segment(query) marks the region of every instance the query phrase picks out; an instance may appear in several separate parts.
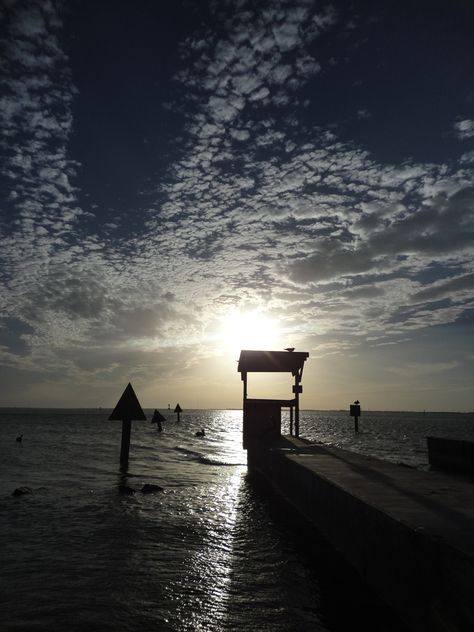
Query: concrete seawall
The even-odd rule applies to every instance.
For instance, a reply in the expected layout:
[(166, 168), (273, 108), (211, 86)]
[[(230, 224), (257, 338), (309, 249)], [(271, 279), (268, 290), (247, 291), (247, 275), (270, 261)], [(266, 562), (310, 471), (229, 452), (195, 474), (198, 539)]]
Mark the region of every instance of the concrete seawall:
[(282, 437), (269, 444), (253, 443), (248, 449), (249, 472), (261, 476), (276, 494), (318, 530), (336, 548), (383, 600), (394, 609), (409, 628), (418, 632), (466, 632), (474, 629), (474, 486), (472, 482), (437, 472), (424, 472), (334, 448), (291, 437)]

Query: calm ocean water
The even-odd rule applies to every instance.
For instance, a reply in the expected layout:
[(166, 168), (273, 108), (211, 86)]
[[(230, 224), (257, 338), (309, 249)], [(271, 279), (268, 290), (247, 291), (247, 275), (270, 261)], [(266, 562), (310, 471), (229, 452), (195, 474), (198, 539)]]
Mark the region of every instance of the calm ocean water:
[[(372, 596), (326, 544), (311, 538), (312, 556), (306, 554), (307, 534), (288, 528), (246, 478), (246, 454), (241, 448), (242, 411), (185, 411), (178, 424), (175, 414), (163, 411), (167, 419), (161, 434), (148, 422), (133, 422), (129, 471), (119, 472), (121, 424), (107, 421), (109, 411), (54, 410), (4, 410), (0, 412), (0, 560), (1, 630), (70, 631), (273, 631), (344, 631), (355, 627), (379, 632), (402, 629), (392, 614)], [(354, 436), (352, 420), (343, 412), (302, 411), (301, 436), (427, 469), (426, 435), (450, 436), (474, 440), (473, 416), (448, 414), (362, 413), (359, 435)], [(165, 490), (150, 496), (139, 491), (145, 483), (159, 484)], [(13, 498), (13, 489), (28, 485), (34, 493)], [(119, 494), (119, 486), (124, 483), (138, 492), (132, 495)], [(193, 436), (203, 426), (207, 433), (203, 439)], [(14, 441), (23, 432), (23, 443)]]

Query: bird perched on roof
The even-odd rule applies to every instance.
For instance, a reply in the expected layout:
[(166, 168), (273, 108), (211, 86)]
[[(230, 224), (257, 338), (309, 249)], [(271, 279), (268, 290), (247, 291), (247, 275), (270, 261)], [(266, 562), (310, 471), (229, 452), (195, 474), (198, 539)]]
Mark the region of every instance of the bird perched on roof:
[(295, 348), (285, 348), (284, 350), (289, 352), (293, 352)]

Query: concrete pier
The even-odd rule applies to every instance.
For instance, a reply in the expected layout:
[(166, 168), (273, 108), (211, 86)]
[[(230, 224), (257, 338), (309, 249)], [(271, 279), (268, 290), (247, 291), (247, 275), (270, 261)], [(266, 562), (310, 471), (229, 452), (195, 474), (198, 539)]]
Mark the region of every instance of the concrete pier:
[(393, 608), (408, 628), (418, 632), (466, 632), (474, 629), (474, 484), (467, 478), (456, 477), (439, 472), (424, 472), (289, 436), (282, 436), (265, 443), (256, 441), (247, 446), (249, 472), (261, 476), (276, 494), (322, 534), (338, 550), (382, 600)]

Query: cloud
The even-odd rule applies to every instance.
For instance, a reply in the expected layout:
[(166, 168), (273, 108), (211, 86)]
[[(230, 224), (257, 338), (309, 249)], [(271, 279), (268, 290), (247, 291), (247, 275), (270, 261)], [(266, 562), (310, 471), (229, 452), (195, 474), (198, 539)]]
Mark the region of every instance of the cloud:
[(365, 109), (358, 109), (356, 115), (357, 113), (357, 118), (362, 119), (367, 119), (371, 117), (372, 116), (370, 112)]
[(418, 302), (435, 301), (444, 298), (458, 298), (463, 295), (468, 299), (472, 299), (474, 287), (474, 273), (470, 273), (445, 280), (434, 282), (428, 287), (412, 294), (411, 299), (412, 302)]
[(460, 161), (462, 163), (470, 164), (474, 163), (474, 149), (473, 151), (467, 152), (462, 155)]
[[(334, 276), (349, 272), (353, 262), (355, 273), (372, 265), (380, 268), (380, 258), (386, 255), (409, 256), (424, 255), (428, 257), (445, 253), (470, 250), (474, 233), (474, 190), (470, 187), (459, 187), (453, 195), (440, 195), (433, 200), (427, 199), (418, 206), (410, 205), (412, 209), (399, 202), (392, 204), (373, 202), (360, 204), (364, 214), (353, 222), (354, 237), (358, 237), (357, 246), (353, 242), (350, 248), (341, 243), (322, 241), (318, 244), (319, 253), (315, 253), (313, 263), (321, 264), (328, 274), (332, 268)], [(321, 257), (326, 258), (330, 264), (320, 261)], [(293, 267), (302, 268), (296, 262)]]
[(449, 362), (440, 362), (412, 363), (406, 364), (402, 367), (388, 367), (387, 370), (403, 377), (409, 376), (412, 379), (416, 379), (430, 375), (439, 374), (452, 371), (460, 366), (460, 362), (455, 361)]
[(76, 172), (77, 163), (68, 158), (67, 143), (72, 130), (71, 105), (75, 91), (70, 82), (66, 56), (59, 45), (58, 30), (62, 24), (55, 7), (50, 1), (35, 5), (20, 3), (13, 4), (6, 23), (3, 45), (3, 94), (0, 104), (0, 112), (3, 118), (2, 135), (0, 139), (1, 173), (4, 179), (9, 205), (7, 209), (15, 219), (4, 225), (0, 257), (8, 264), (3, 266), (21, 286), (56, 254), (61, 258), (65, 249), (71, 244), (67, 236), (73, 236), (74, 227), (83, 213), (77, 205), (75, 191), (71, 181)]
[(325, 281), (347, 275), (356, 275), (360, 273), (367, 272), (375, 267), (375, 261), (367, 249), (353, 250), (345, 249), (341, 244), (337, 243), (326, 242), (320, 246), (321, 251), (313, 254), (289, 265), (292, 280), (301, 283)]
[(250, 137), (250, 133), (248, 130), (242, 129), (230, 129), (230, 134), (235, 140), (240, 141), (245, 141), (249, 139)]
[[(338, 25), (336, 12), (301, 2), (276, 1), (254, 5), (215, 2), (212, 17), (219, 26), (212, 34), (203, 26), (180, 47), (186, 67), (175, 75), (180, 103), (167, 96), (170, 109), (183, 112), (184, 122), (173, 158), (150, 185), (145, 226), (139, 224), (139, 209), (131, 208), (121, 217), (112, 212), (89, 217), (79, 205), (75, 183), (79, 165), (70, 158), (75, 90), (59, 33), (61, 19), (53, 3), (39, 3), (31, 12), (18, 11), (6, 36), (8, 51), (3, 62), (6, 89), (0, 101), (5, 123), (1, 148), (11, 216), (1, 241), (1, 310), (26, 327), (21, 339), (30, 354), (16, 358), (10, 349), (9, 361), (38, 371), (47, 362), (50, 371), (75, 377), (96, 371), (100, 378), (125, 376), (124, 362), (145, 376), (145, 365), (161, 367), (163, 346), (171, 350), (171, 365), (178, 367), (177, 349), (193, 349), (193, 362), (205, 353), (206, 324), (234, 305), (261, 305), (279, 318), (294, 338), (308, 341), (320, 355), (350, 351), (370, 337), (379, 345), (402, 339), (406, 331), (455, 321), (467, 306), (472, 274), (474, 199), (468, 152), (457, 163), (381, 162), (365, 147), (363, 138), (348, 138), (334, 126), (317, 126), (311, 116), (306, 93), (317, 95), (324, 72), (336, 72), (341, 60), (326, 61), (320, 54), (320, 36)], [(458, 138), (469, 138), (472, 121), (462, 120), (455, 127)], [(125, 223), (134, 227), (126, 241), (120, 234)], [(368, 110), (353, 108), (360, 120), (368, 117)]]
[(465, 119), (456, 122), (454, 126), (456, 136), (461, 140), (463, 140), (474, 137), (474, 120)]

